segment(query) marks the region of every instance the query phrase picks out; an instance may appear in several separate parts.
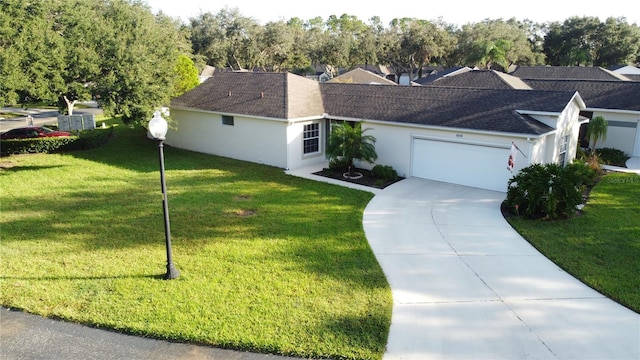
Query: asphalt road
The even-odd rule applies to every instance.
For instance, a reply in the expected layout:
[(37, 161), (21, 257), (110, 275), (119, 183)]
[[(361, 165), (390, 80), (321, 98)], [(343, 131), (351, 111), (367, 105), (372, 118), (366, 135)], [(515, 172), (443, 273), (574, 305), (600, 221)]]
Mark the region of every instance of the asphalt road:
[[(0, 132), (4, 132), (14, 128), (27, 126), (26, 119), (30, 114), (33, 118), (33, 125), (57, 125), (57, 117), (60, 113), (56, 110), (48, 109), (38, 109), (34, 108), (28, 109), (9, 107), (5, 107), (1, 109), (4, 112), (19, 113), (24, 115), (8, 119), (0, 119)], [(78, 108), (74, 110), (74, 114), (78, 115), (89, 114), (97, 115), (102, 113), (102, 109), (95, 107), (91, 107), (87, 108)]]

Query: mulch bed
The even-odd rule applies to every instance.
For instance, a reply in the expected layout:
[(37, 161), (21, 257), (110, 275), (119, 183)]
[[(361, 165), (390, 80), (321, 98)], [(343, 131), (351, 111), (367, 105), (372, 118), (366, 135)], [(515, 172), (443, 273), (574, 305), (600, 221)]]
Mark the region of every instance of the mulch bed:
[(352, 183), (370, 187), (374, 188), (383, 189), (388, 186), (403, 179), (402, 177), (398, 177), (394, 180), (382, 179), (377, 178), (373, 176), (369, 170), (357, 168), (352, 171), (359, 173), (363, 175), (362, 177), (357, 179), (353, 179), (345, 178), (343, 175), (346, 171), (334, 170), (328, 168), (324, 168), (324, 169), (318, 172), (312, 174), (317, 175)]

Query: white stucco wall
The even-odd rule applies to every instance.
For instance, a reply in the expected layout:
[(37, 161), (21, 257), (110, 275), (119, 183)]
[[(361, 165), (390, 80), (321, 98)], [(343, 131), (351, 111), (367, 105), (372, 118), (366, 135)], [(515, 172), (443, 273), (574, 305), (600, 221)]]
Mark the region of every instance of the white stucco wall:
[(566, 152), (566, 164), (570, 163), (576, 156), (580, 126), (580, 121), (579, 114), (583, 106), (579, 99), (574, 98), (574, 100), (568, 104), (558, 116), (530, 114), (533, 118), (549, 126), (555, 128), (555, 132), (543, 136), (532, 141), (532, 155), (530, 163), (557, 163), (560, 150), (561, 142), (565, 136), (569, 136)]
[[(320, 120), (299, 121), (290, 123), (287, 128), (287, 155), (288, 169), (296, 169), (312, 165), (326, 162), (325, 150), (326, 136), (326, 128), (324, 119), (318, 119)], [(319, 123), (320, 137), (320, 150), (318, 153), (310, 154), (304, 154), (303, 147), (303, 138), (304, 126), (312, 123)]]
[[(600, 110), (594, 111), (593, 116), (602, 116), (609, 122), (606, 139), (599, 139), (596, 148), (614, 148), (623, 151), (629, 155), (634, 154), (634, 146), (639, 135), (640, 119), (640, 113), (613, 111)], [(640, 156), (639, 154), (634, 156)]]
[(222, 125), (222, 115), (208, 112), (171, 108), (172, 118), (175, 122), (176, 129), (170, 129), (167, 135), (167, 144), (179, 148), (211, 154), (283, 168), (287, 167), (287, 122), (283, 120), (258, 119), (242, 116), (234, 116), (234, 125)]

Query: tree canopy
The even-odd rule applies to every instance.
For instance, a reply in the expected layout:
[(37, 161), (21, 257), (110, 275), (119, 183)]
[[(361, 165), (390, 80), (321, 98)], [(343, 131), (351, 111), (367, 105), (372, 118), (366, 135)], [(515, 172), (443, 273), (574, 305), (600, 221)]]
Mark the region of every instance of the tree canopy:
[(506, 71), (512, 65), (566, 65), (603, 66), (639, 63), (640, 28), (621, 19), (608, 18), (602, 23), (598, 18), (584, 17), (569, 18), (563, 23), (534, 23), (528, 20), (498, 19), (466, 24), (461, 27), (439, 20), (431, 21), (415, 18), (394, 19), (387, 25), (382, 24), (379, 17), (373, 17), (366, 22), (352, 15), (331, 16), (325, 20), (319, 17), (307, 20), (293, 18), (288, 21), (270, 22), (263, 26), (253, 19), (245, 17), (236, 9), (224, 8), (216, 14), (204, 13), (190, 20), (191, 40), (194, 45), (194, 52), (203, 56), (209, 65), (237, 69), (260, 68), (267, 71), (298, 71), (307, 67), (351, 68), (359, 65), (376, 64), (389, 66), (398, 75), (402, 73), (418, 73), (423, 67), (431, 65), (447, 67), (461, 65), (484, 68), (495, 68)]
[(640, 64), (640, 28), (622, 18), (571, 17), (563, 22), (543, 23), (498, 19), (466, 24), (462, 27), (439, 20), (432, 21), (415, 18), (395, 19), (385, 26), (377, 16), (365, 21), (349, 14), (304, 20), (299, 18), (275, 21), (262, 25), (252, 18), (243, 16), (237, 8), (225, 8), (216, 13), (202, 13), (185, 23), (161, 13), (155, 15), (143, 0), (61, 0), (39, 1), (3, 0), (0, 4), (0, 106), (39, 101), (56, 104), (70, 112), (77, 101), (96, 99), (108, 115), (122, 115), (125, 121), (138, 121), (149, 117), (156, 107), (168, 104), (171, 96), (176, 96), (196, 85), (197, 67), (208, 65), (236, 70), (287, 71), (302, 74), (322, 69), (335, 74), (335, 69), (349, 69), (359, 65), (385, 65), (396, 74), (397, 81), (403, 73), (420, 76), (425, 67), (447, 67), (463, 65), (507, 71), (511, 65), (561, 65), (600, 66)]
[(76, 101), (96, 99), (107, 114), (122, 115), (125, 121), (143, 121), (148, 118), (155, 108), (168, 104), (179, 78), (176, 74), (176, 64), (180, 55), (190, 55), (191, 47), (181, 23), (163, 14), (154, 15), (146, 4), (140, 1), (112, 0), (71, 0), (37, 1), (5, 0), (0, 6), (0, 105), (39, 101), (57, 104), (71, 112)]

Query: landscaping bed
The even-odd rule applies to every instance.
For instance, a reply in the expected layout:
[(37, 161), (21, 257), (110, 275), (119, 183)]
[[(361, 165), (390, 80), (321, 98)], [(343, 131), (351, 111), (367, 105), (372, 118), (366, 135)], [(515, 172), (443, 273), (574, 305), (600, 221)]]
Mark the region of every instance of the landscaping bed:
[(397, 177), (393, 179), (381, 179), (374, 176), (370, 170), (363, 169), (359, 168), (353, 169), (354, 173), (362, 174), (362, 177), (354, 178), (350, 178), (343, 176), (347, 171), (333, 169), (326, 168), (313, 174), (351, 183), (357, 184), (374, 188), (382, 189), (405, 178)]

